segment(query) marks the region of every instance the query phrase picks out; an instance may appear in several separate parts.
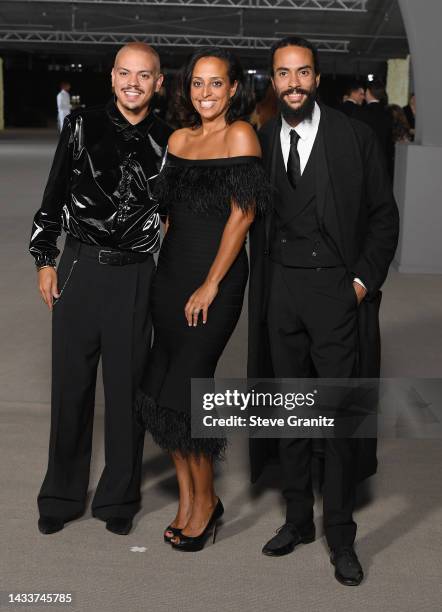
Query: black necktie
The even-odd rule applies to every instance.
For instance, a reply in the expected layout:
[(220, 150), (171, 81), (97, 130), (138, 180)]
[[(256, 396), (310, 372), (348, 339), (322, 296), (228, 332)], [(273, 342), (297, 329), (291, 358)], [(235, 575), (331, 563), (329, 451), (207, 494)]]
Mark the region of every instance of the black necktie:
[(290, 132), (290, 151), (287, 163), (287, 172), (289, 180), (293, 188), (295, 189), (298, 183), (301, 176), (300, 163), (300, 159), (299, 154), (297, 149), (297, 145), (300, 138), (299, 134), (293, 129)]

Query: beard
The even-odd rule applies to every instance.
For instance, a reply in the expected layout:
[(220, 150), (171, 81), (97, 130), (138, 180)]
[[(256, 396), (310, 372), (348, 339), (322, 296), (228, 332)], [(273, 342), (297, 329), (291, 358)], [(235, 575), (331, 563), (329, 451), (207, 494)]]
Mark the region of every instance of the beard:
[[(305, 120), (310, 120), (312, 116), (316, 99), (317, 88), (315, 87), (310, 91), (300, 88), (292, 88), (281, 92), (278, 96), (278, 104), (279, 110), (284, 118), (289, 123), (294, 122), (299, 123)], [(296, 109), (292, 108), (283, 98), (287, 95), (294, 92), (306, 95), (306, 98), (302, 104)]]

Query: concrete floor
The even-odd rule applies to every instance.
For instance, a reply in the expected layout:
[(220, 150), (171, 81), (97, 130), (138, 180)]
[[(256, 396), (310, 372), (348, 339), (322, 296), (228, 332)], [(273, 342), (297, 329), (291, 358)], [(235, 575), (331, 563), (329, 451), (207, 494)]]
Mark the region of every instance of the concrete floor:
[[(107, 612), (136, 611), (222, 612), (240, 610), (257, 612), (287, 610), (319, 612), (332, 609), (371, 612), (435, 612), (441, 608), (442, 491), (440, 486), (441, 440), (381, 440), (379, 450), (380, 470), (359, 492), (357, 550), (367, 577), (358, 589), (344, 588), (334, 580), (321, 528), (321, 504), (316, 504), (317, 541), (281, 559), (269, 559), (259, 553), (263, 544), (283, 521), (283, 508), (278, 491), (277, 474), (270, 472), (261, 486), (249, 486), (246, 444), (236, 440), (218, 474), (217, 488), (226, 508), (225, 520), (216, 544), (195, 555), (181, 555), (162, 542), (162, 530), (175, 513), (176, 489), (169, 461), (147, 437), (143, 473), (143, 506), (130, 536), (120, 537), (106, 532), (102, 523), (86, 515), (57, 534), (44, 537), (37, 530), (36, 496), (46, 467), (49, 426), (50, 316), (37, 294), (33, 264), (27, 250), (32, 217), (40, 202), (55, 143), (52, 132), (6, 132), (0, 135), (1, 242), (0, 248), (3, 270), (0, 280), (0, 420), (2, 429), (0, 462), (2, 509), (0, 566), (2, 606), (6, 592), (72, 592), (75, 600), (68, 610)], [(392, 271), (386, 284), (382, 309), (383, 375), (390, 377), (440, 377), (442, 358), (442, 276), (400, 275)], [(239, 377), (245, 375), (246, 325), (244, 315), (218, 367), (219, 377)], [(92, 493), (103, 465), (103, 393), (99, 381), (90, 489)], [(61, 609), (42, 605), (30, 607), (39, 610)]]

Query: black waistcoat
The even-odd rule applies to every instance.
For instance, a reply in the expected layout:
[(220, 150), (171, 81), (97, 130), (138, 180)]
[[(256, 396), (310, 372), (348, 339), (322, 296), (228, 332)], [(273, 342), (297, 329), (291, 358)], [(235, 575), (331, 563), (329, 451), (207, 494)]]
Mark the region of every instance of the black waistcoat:
[(270, 256), (272, 260), (287, 266), (314, 268), (337, 266), (342, 265), (342, 260), (332, 240), (320, 229), (317, 216), (316, 195), (316, 157), (320, 140), (316, 138), (306, 166), (296, 189), (293, 189), (288, 179), (279, 138), (278, 137), (275, 180), (279, 195), (275, 203), (275, 211), (272, 226), (270, 245)]

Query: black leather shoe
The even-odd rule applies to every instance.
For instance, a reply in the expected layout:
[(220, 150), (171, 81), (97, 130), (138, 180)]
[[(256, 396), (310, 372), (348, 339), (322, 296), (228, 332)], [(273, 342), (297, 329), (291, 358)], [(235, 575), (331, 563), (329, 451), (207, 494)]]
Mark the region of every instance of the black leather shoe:
[(352, 546), (343, 546), (331, 551), (330, 560), (335, 567), (335, 578), (342, 584), (348, 586), (357, 586), (363, 581), (363, 571), (356, 554)]
[(38, 527), (39, 531), (43, 534), (50, 534), (55, 533), (63, 529), (65, 524), (63, 519), (57, 517), (47, 516), (40, 516), (38, 523)]
[(132, 525), (132, 518), (122, 518), (118, 517), (116, 518), (111, 518), (106, 521), (106, 529), (116, 534), (121, 535), (127, 535), (131, 531)]
[(293, 552), (295, 546), (301, 543), (310, 543), (314, 541), (315, 537), (315, 528), (313, 524), (306, 530), (304, 528), (301, 533), (299, 529), (293, 523), (285, 523), (283, 526), (276, 530), (276, 535), (266, 543), (262, 550), (262, 553), (268, 556), (282, 556)]

